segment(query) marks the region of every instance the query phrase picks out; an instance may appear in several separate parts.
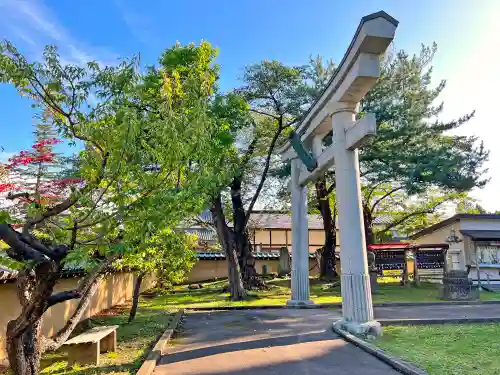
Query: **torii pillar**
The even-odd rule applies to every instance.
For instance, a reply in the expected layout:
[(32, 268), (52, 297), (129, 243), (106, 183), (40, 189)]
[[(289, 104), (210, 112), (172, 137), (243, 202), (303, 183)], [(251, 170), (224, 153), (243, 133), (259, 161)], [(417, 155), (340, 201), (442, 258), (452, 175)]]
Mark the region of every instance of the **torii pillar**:
[[(368, 272), (359, 173), (358, 149), (376, 134), (376, 120), (372, 114), (366, 114), (360, 120), (356, 121), (359, 103), (379, 77), (380, 63), (382, 56), (393, 39), (398, 22), (385, 12), (378, 12), (362, 18), (351, 43), (337, 70), (318, 99), (309, 110), (288, 143), (280, 149), (283, 160), (292, 160), (292, 176), (290, 187), (292, 194), (292, 298), (288, 304), (293, 306), (309, 305), (308, 263), (308, 238), (306, 193), (307, 185), (322, 175), (328, 169), (334, 165), (335, 171), (340, 236), (341, 282), (343, 318), (334, 324), (355, 334), (377, 334), (381, 332), (379, 323), (374, 320), (370, 281)], [(324, 150), (322, 143), (324, 138), (333, 128), (333, 144)], [(313, 151), (313, 155), (309, 155), (308, 149)]]

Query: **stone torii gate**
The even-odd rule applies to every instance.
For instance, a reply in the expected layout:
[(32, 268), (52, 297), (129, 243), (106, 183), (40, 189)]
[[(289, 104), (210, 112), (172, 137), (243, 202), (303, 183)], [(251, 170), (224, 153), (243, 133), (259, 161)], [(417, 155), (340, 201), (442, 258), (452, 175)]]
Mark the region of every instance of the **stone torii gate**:
[[(292, 167), (290, 188), (292, 197), (292, 298), (287, 302), (288, 306), (306, 306), (313, 303), (309, 298), (307, 191), (307, 184), (318, 178), (329, 168), (334, 166), (337, 184), (336, 188), (340, 234), (341, 284), (343, 319), (336, 324), (353, 333), (381, 332), (379, 322), (374, 321), (370, 282), (368, 271), (360, 186), (358, 155), (357, 149), (376, 133), (376, 121), (374, 115), (367, 114), (359, 120), (355, 120), (360, 101), (377, 81), (380, 73), (381, 56), (393, 40), (398, 21), (382, 11), (362, 18), (352, 41), (335, 73), (320, 96), (312, 106), (286, 145), (281, 148), (280, 152), (284, 161), (291, 160)], [(323, 150), (323, 138), (333, 129), (333, 145)], [(307, 150), (312, 150), (312, 155)]]

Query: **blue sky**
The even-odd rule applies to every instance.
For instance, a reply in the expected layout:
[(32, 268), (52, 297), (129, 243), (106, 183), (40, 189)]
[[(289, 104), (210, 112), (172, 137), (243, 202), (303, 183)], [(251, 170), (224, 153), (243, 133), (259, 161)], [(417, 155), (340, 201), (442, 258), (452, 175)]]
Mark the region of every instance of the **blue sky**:
[[(185, 43), (205, 39), (221, 49), (218, 61), (222, 68), (221, 88), (226, 91), (238, 85), (243, 66), (265, 59), (276, 59), (288, 64), (305, 64), (310, 54), (318, 54), (339, 61), (349, 43), (361, 17), (379, 10), (384, 10), (400, 21), (394, 44), (395, 50), (404, 49), (410, 53), (417, 52), (421, 43), (429, 44), (436, 40), (439, 50), (434, 62), (435, 81), (445, 78), (449, 83), (441, 98), (445, 103), (444, 119), (454, 118), (475, 109), (476, 117), (459, 132), (463, 134), (477, 134), (491, 151), (491, 159), (488, 165), (491, 181), (487, 187), (473, 194), (489, 209), (500, 209), (500, 149), (497, 144), (499, 126), (495, 110), (498, 105), (496, 98), (500, 80), (496, 70), (499, 59), (500, 27), (494, 17), (499, 14), (500, 1), (488, 0), (352, 1), (317, 0), (243, 1), (100, 0), (72, 1), (64, 0), (0, 0), (0, 37), (12, 40), (29, 58), (38, 58), (44, 44), (57, 44), (64, 60), (80, 64), (90, 59), (112, 64), (119, 57), (140, 53), (144, 64), (153, 63), (162, 50), (178, 41)], [(0, 85), (0, 144), (4, 149), (0, 159), (31, 145), (32, 120), (28, 100), (18, 97), (12, 88)]]

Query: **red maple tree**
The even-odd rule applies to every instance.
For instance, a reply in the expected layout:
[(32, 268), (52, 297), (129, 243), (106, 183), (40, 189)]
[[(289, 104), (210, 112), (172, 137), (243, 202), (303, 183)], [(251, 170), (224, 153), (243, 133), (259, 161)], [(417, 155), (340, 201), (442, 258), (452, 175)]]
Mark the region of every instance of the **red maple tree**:
[(32, 150), (24, 150), (8, 159), (8, 164), (4, 166), (13, 176), (14, 182), (0, 183), (0, 193), (7, 193), (6, 198), (20, 204), (30, 203), (34, 203), (45, 206), (57, 203), (64, 199), (65, 195), (64, 193), (70, 186), (82, 183), (82, 179), (78, 178), (52, 178), (52, 173), (47, 173), (47, 170), (59, 163), (56, 153), (53, 150), (53, 146), (62, 142), (60, 139), (53, 137), (51, 138), (38, 140), (32, 146)]

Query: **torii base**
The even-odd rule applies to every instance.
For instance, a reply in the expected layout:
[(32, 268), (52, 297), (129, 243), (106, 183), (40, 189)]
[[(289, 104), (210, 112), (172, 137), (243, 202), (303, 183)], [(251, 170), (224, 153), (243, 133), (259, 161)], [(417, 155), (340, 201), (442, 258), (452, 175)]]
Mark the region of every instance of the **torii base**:
[(286, 306), (287, 308), (304, 309), (309, 308), (313, 308), (316, 306), (314, 302), (310, 300), (302, 301), (304, 300), (289, 300), (286, 302)]
[(379, 322), (374, 320), (362, 323), (353, 321), (348, 321), (343, 319), (337, 321), (333, 323), (334, 328), (343, 330), (348, 332), (357, 336), (369, 336), (380, 337), (382, 334), (382, 328)]

